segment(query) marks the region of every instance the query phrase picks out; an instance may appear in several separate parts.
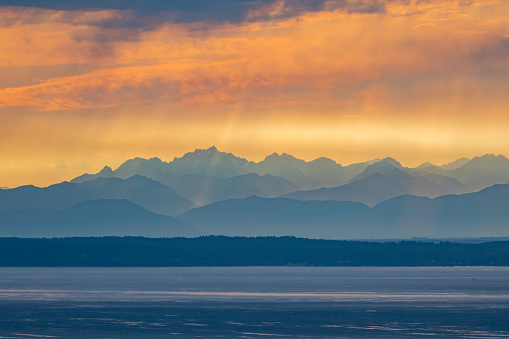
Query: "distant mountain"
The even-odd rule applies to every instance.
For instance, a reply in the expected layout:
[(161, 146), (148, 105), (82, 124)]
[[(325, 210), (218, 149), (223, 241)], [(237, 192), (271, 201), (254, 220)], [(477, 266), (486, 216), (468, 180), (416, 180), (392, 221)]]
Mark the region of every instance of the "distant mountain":
[(246, 172), (256, 173), (260, 175), (271, 174), (271, 175), (281, 177), (293, 183), (299, 187), (306, 187), (310, 184), (309, 179), (305, 175), (303, 169), (306, 165), (306, 162), (285, 153), (281, 154), (273, 153), (260, 162), (255, 164), (251, 164), (245, 171)]
[[(361, 173), (369, 167), (369, 166), (381, 161), (381, 159), (376, 159), (368, 161), (359, 163), (357, 163), (346, 166), (343, 167), (344, 175), (344, 180), (345, 181), (340, 184), (345, 184), (349, 182), (355, 177)], [(331, 185), (327, 187), (335, 187), (339, 185), (337, 185)]]
[[(104, 173), (108, 178), (117, 177), (123, 177), (139, 172), (164, 185), (176, 192), (168, 192), (169, 196), (179, 195), (197, 205), (205, 205), (215, 201), (247, 197), (253, 195), (264, 197), (274, 197), (299, 189), (296, 185), (282, 178), (267, 174), (261, 175), (250, 173), (222, 179), (215, 177), (198, 174), (177, 175), (167, 171), (168, 166), (160, 167), (163, 162), (151, 159), (145, 163), (143, 159), (137, 158), (126, 162), (115, 171), (108, 168), (104, 169), (99, 173), (94, 175), (83, 175), (73, 180), (72, 183), (81, 183), (85, 184), (90, 180), (98, 180)], [(144, 199), (135, 200), (132, 196), (121, 196), (139, 204), (155, 212), (170, 215), (176, 215), (160, 209), (154, 210), (143, 204)], [(190, 209), (189, 205), (183, 204), (183, 209)], [(220, 153), (212, 149), (211, 154)], [(113, 198), (118, 196), (112, 195), (107, 197)]]
[(349, 181), (350, 183), (363, 180), (371, 176), (376, 173), (381, 174), (385, 176), (411, 176), (407, 170), (403, 168), (401, 164), (395, 160), (391, 158), (385, 158), (366, 167), (364, 170)]
[[(62, 209), (15, 209), (15, 198), (11, 203), (11, 208), (0, 210), (0, 236), (24, 236), (29, 237), (127, 235), (169, 236), (203, 234), (253, 236), (292, 235), (302, 237), (337, 239), (398, 238), (423, 237), (436, 238), (471, 237), (490, 237), (509, 236), (509, 184), (492, 186), (476, 193), (440, 196), (434, 199), (405, 195), (390, 199), (371, 208), (361, 203), (346, 201), (302, 201), (285, 198), (264, 198), (254, 197), (226, 200), (190, 210), (178, 216), (179, 222), (172, 218), (153, 213), (125, 199), (101, 200), (87, 200)], [(59, 192), (68, 193), (77, 187), (87, 192), (84, 185), (65, 183), (62, 190), (54, 188), (45, 194)], [(116, 182), (103, 186), (100, 181), (110, 179), (93, 180), (90, 184), (105, 187), (114, 186)], [(35, 191), (39, 194), (45, 190), (22, 186), (21, 190)], [(371, 177), (381, 176), (378, 172)], [(55, 200), (61, 204), (63, 200)], [(194, 228), (186, 228), (186, 224)]]
[(128, 179), (110, 178), (101, 178), (81, 183), (70, 183), (66, 182), (43, 188), (31, 186), (24, 186), (14, 189), (0, 191), (0, 210), (5, 209), (61, 209), (86, 200), (107, 199), (128, 199), (155, 213), (170, 215), (176, 215), (193, 208), (194, 204), (180, 196), (170, 188), (156, 181), (140, 176), (135, 176)]
[(101, 171), (96, 174), (84, 174), (70, 181), (73, 183), (80, 183), (100, 178), (111, 178), (115, 177), (117, 178), (126, 179), (136, 175), (144, 176), (148, 178), (152, 178), (164, 174), (168, 173), (168, 164), (157, 158), (146, 159), (140, 158), (136, 158), (125, 161), (119, 168), (114, 171), (108, 166), (105, 166)]
[(155, 177), (155, 179), (172, 188), (180, 195), (192, 201), (196, 204), (200, 206), (208, 204), (217, 201), (230, 199), (245, 198), (252, 195), (256, 195), (262, 197), (273, 197), (296, 190), (297, 188), (294, 184), (284, 179), (270, 175), (260, 175), (251, 173), (224, 179), (200, 175), (168, 176)]
[(81, 186), (85, 187), (93, 193), (96, 199), (126, 199), (133, 202), (154, 213), (173, 216), (196, 207), (192, 202), (182, 197), (169, 187), (164, 185), (157, 181), (141, 176), (137, 175), (124, 180), (117, 178), (100, 178), (82, 183)]
[(101, 178), (110, 178), (115, 177), (115, 175), (113, 171), (110, 166), (105, 166), (101, 171), (95, 174), (90, 174), (86, 173), (79, 176), (75, 178), (70, 181), (72, 183), (80, 183)]
[[(253, 173), (243, 175), (229, 178), (224, 180), (222, 186), (223, 186), (222, 191), (218, 192), (220, 194), (213, 200), (215, 201), (228, 199), (232, 198), (234, 192), (243, 191), (245, 187), (253, 189), (260, 192), (259, 197), (275, 197), (281, 195), (281, 192), (290, 192), (298, 188), (292, 183), (282, 178), (268, 174), (260, 175)], [(245, 194), (244, 198), (250, 196)]]
[(509, 194), (509, 185), (495, 185), (478, 192), (460, 195), (447, 195), (433, 199), (411, 196), (401, 196), (386, 201), (373, 208), (373, 216), (387, 224), (395, 225), (394, 231), (400, 236), (406, 237), (421, 234), (428, 237), (476, 237), (505, 236), (509, 235)]
[[(387, 177), (387, 171), (395, 168), (414, 176), (421, 176), (429, 174), (437, 174), (453, 178), (464, 184), (472, 191), (476, 191), (497, 184), (509, 182), (509, 160), (503, 156), (486, 155), (472, 159), (462, 158), (445, 165), (437, 166), (430, 163), (425, 163), (418, 167), (412, 169), (404, 167), (393, 158), (377, 159), (361, 163), (343, 166), (328, 158), (320, 158), (307, 162), (285, 153), (281, 154), (274, 153), (268, 156), (262, 162), (255, 163), (228, 153), (218, 151), (215, 146), (208, 149), (199, 149), (176, 158), (168, 163), (156, 158), (148, 159), (136, 158), (126, 161), (118, 169), (114, 170), (106, 166), (98, 174), (85, 174), (72, 180), (73, 183), (79, 183), (103, 177), (107, 178), (116, 177), (125, 179), (135, 175), (142, 175), (161, 182), (178, 191), (175, 184), (168, 184), (181, 180), (186, 181), (182, 177), (188, 175), (195, 175), (212, 178), (224, 179), (254, 173), (262, 176), (266, 174), (283, 178), (297, 186), (301, 190), (307, 190), (336, 187), (352, 182), (365, 179), (375, 173), (379, 173)], [(264, 192), (255, 187), (243, 189), (242, 194), (236, 193), (232, 196), (222, 195), (227, 198), (244, 196), (248, 194), (258, 194), (262, 196)], [(215, 201), (216, 198), (197, 201)]]
[(145, 159), (141, 158), (135, 158), (129, 160), (125, 162), (114, 172), (114, 176), (119, 178), (126, 179), (136, 175), (140, 175), (149, 178), (151, 178), (162, 173), (168, 172), (168, 163), (164, 162), (158, 158)]
[[(106, 166), (97, 174), (85, 174), (73, 180), (43, 188), (24, 186), (13, 189), (0, 189), (0, 234), (37, 234), (41, 230), (72, 235), (73, 226), (81, 232), (88, 229), (99, 234), (99, 225), (109, 232), (120, 232), (121, 226), (133, 234), (142, 234), (144, 225), (155, 234), (162, 234), (162, 224), (183, 226), (184, 222), (203, 230), (208, 234), (239, 235), (290, 235), (344, 239), (352, 238), (467, 237), (509, 236), (509, 159), (501, 155), (486, 155), (470, 159), (463, 158), (442, 166), (425, 163), (416, 168), (406, 168), (393, 158), (377, 159), (344, 167), (327, 157), (305, 162), (285, 153), (281, 154), (273, 153), (257, 164), (211, 147), (190, 152), (167, 163), (157, 158), (148, 159), (136, 158), (128, 160), (115, 170)], [(184, 221), (180, 222), (164, 216), (177, 216)]]
[(439, 174), (454, 178), (466, 185), (472, 192), (498, 184), (504, 184), (508, 182), (509, 178), (509, 159), (501, 155), (488, 154), (478, 157), (476, 157), (471, 160), (464, 158), (459, 159), (451, 163), (441, 166), (434, 166), (420, 167), (414, 170), (414, 173), (421, 173), (419, 174), (432, 173)]
[(307, 162), (303, 170), (304, 175), (309, 178), (313, 188), (320, 187), (333, 187), (345, 182), (350, 178), (352, 174), (357, 172), (361, 167), (351, 166), (344, 167), (329, 158), (321, 157), (320, 158)]
[[(397, 168), (390, 169), (384, 166), (386, 175), (376, 172), (368, 177), (345, 185), (333, 188), (322, 188), (317, 190), (313, 190), (292, 192), (282, 196), (283, 197), (301, 200), (323, 200), (352, 201), (361, 202), (369, 206), (373, 206), (391, 198), (406, 194), (410, 194), (419, 196), (434, 197), (447, 194), (461, 194), (470, 192), (467, 187), (455, 179), (435, 174), (430, 174), (422, 176), (413, 176)], [(383, 163), (378, 163), (373, 166)]]
[(30, 185), (20, 187), (7, 190), (0, 191), (0, 210), (11, 209), (61, 209), (82, 201), (94, 199), (95, 195), (86, 188), (74, 183), (63, 182), (63, 183), (52, 185), (45, 188), (41, 188)]
[(80, 236), (148, 236), (157, 237), (194, 236), (200, 234), (197, 230), (172, 217), (155, 214), (127, 200), (119, 199), (112, 200), (90, 200), (79, 203), (62, 210), (27, 209), (23, 210), (0, 210), (0, 237), (57, 237)]
[[(327, 187), (331, 187), (339, 185), (346, 182), (348, 179), (362, 167), (350, 166), (345, 167), (328, 158), (321, 157), (314, 160), (307, 162), (301, 168), (304, 175), (308, 180), (307, 188)], [(306, 187), (306, 185), (300, 185), (300, 183), (296, 183), (297, 185)]]
[(443, 165), (440, 166), (432, 164), (433, 163), (426, 162), (417, 167), (417, 169), (426, 169), (430, 171), (437, 171), (445, 170), (447, 171), (454, 170), (464, 165), (471, 160), (471, 159), (464, 157)]
[(446, 170), (454, 170), (464, 165), (470, 161), (471, 159), (464, 157), (463, 157), (447, 164), (440, 166), (439, 167)]
[[(205, 234), (218, 235), (245, 236), (261, 236), (265, 235), (274, 236), (294, 235), (299, 237), (322, 238), (347, 238), (365, 237), (366, 226), (359, 233), (358, 222), (358, 217), (369, 213), (369, 208), (363, 204), (352, 202), (322, 201), (302, 201), (281, 198), (269, 199), (254, 197), (244, 199), (230, 200), (218, 202), (186, 212), (178, 217), (190, 225), (200, 228)], [(379, 234), (376, 230), (377, 225), (367, 227), (372, 231)]]
[(380, 238), (392, 239), (418, 237), (440, 238), (457, 237), (490, 237), (509, 236), (509, 185), (495, 185), (479, 192), (460, 195), (450, 195), (438, 197), (434, 199), (405, 195), (390, 199), (372, 208), (359, 203), (340, 201), (301, 201), (283, 198), (267, 199), (252, 197), (246, 199), (223, 201), (188, 211), (178, 217), (187, 223), (203, 230), (206, 234), (250, 236), (294, 235), (301, 237), (336, 239), (357, 239)]
[(431, 167), (439, 167), (429, 162), (424, 162), (426, 163), (423, 163), (416, 168), (419, 169)]
[(244, 169), (250, 164), (247, 160), (233, 155), (233, 154), (218, 151), (214, 146), (206, 150), (198, 149), (193, 152), (188, 153), (179, 158), (177, 156), (173, 161), (168, 164), (168, 170), (172, 173), (179, 175), (196, 174), (220, 178), (226, 178), (236, 176), (244, 173)]
[(493, 185), (506, 183), (509, 179), (509, 159), (501, 155), (496, 155), (491, 154), (478, 157), (476, 157), (457, 169), (451, 171), (451, 176), (462, 182), (474, 191), (488, 187)]
[(177, 180), (186, 180), (179, 178), (188, 175), (196, 175), (224, 179), (247, 174), (256, 174), (263, 176), (267, 174), (283, 178), (301, 189), (309, 189), (325, 187), (333, 187), (343, 184), (361, 172), (368, 166), (378, 160), (349, 165), (344, 167), (330, 159), (322, 157), (308, 162), (284, 153), (280, 155), (276, 153), (271, 154), (259, 163), (251, 162), (228, 153), (218, 151), (215, 146), (205, 150), (199, 149), (186, 154), (182, 157), (177, 157), (169, 163), (164, 162), (157, 158), (148, 159), (136, 158), (126, 161), (118, 169), (114, 170), (107, 166), (97, 174), (85, 174), (72, 180), (73, 183), (79, 183), (103, 177), (107, 178), (116, 177), (125, 179), (135, 175), (142, 175), (159, 181), (175, 189), (175, 184), (168, 184)]
[(408, 169), (406, 170), (410, 173), (417, 175), (435, 174), (452, 177), (453, 174), (452, 171), (444, 169), (439, 166), (434, 165), (430, 164), (431, 165), (422, 164), (422, 165), (416, 168)]
[(72, 182), (81, 182), (98, 178), (99, 177), (116, 177), (125, 179), (136, 175), (140, 175), (152, 178), (174, 175), (180, 176), (193, 174), (219, 178), (226, 178), (236, 176), (247, 173), (245, 169), (247, 166), (253, 163), (229, 153), (219, 151), (214, 146), (207, 149), (198, 149), (192, 152), (187, 153), (181, 157), (176, 157), (169, 163), (163, 161), (158, 158), (145, 159), (141, 158), (136, 158), (128, 160), (121, 165), (118, 169), (114, 170), (107, 166), (97, 174), (86, 174), (72, 180)]
[(373, 162), (368, 162), (350, 165), (345, 167), (328, 158), (323, 157), (307, 162), (285, 153), (281, 154), (273, 153), (265, 158), (264, 160), (258, 163), (250, 164), (245, 171), (261, 174), (269, 174), (283, 178), (295, 184), (301, 189), (312, 189), (324, 187), (334, 187), (345, 183), (363, 170)]

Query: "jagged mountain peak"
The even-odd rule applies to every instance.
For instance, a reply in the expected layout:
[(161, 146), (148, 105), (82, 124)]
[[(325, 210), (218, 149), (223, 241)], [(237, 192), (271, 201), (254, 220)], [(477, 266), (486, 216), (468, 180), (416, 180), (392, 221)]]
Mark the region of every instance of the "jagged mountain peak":
[(502, 155), (489, 154), (485, 154), (485, 155), (475, 157), (470, 161), (473, 162), (479, 162), (484, 161), (482, 162), (490, 161), (494, 161), (499, 162), (504, 161), (508, 161), (509, 159)]
[(320, 157), (311, 161), (310, 160), (310, 164), (323, 165), (325, 165), (342, 166), (339, 164), (335, 161), (329, 158), (325, 157)]
[(139, 157), (135, 157), (135, 158), (130, 159), (124, 162), (124, 164), (127, 163), (140, 163), (146, 161), (147, 161), (147, 159)]
[(474, 157), (477, 158), (481, 158), (488, 159), (499, 158), (508, 159), (502, 155), (496, 155), (492, 153), (489, 154), (487, 154), (480, 156)]
[(208, 149), (197, 149), (191, 152), (189, 152), (185, 154), (181, 157), (175, 157), (173, 161), (171, 162), (173, 162), (180, 159), (186, 159), (198, 156), (216, 155), (222, 153), (223, 152), (219, 152), (215, 146), (213, 146)]
[(305, 161), (297, 158), (289, 154), (283, 152), (280, 156), (277, 152), (275, 152), (265, 157), (267, 158), (265, 158), (261, 163), (265, 163), (270, 162), (270, 163), (275, 162), (281, 163), (282, 162), (296, 162), (294, 161), (305, 163)]
[(471, 170), (477, 168), (482, 168), (486, 169), (490, 171), (494, 171), (502, 169), (505, 169), (509, 167), (509, 159), (502, 155), (486, 154), (484, 155), (475, 157), (461, 166), (456, 169), (456, 171), (462, 171)]
[[(148, 159), (143, 158), (139, 157), (134, 157), (136, 158), (130, 159), (121, 164), (117, 170), (117, 171), (125, 168), (143, 166), (148, 166), (146, 165), (155, 166), (161, 166), (165, 164), (160, 158), (155, 157)], [(107, 167), (109, 166), (105, 166), (105, 168)]]
[(113, 174), (113, 172), (112, 168), (108, 166), (104, 166), (103, 169), (97, 174), (106, 175)]
[(151, 177), (157, 173), (162, 173), (166, 171), (167, 164), (160, 159), (155, 157), (148, 159), (137, 157), (127, 161), (120, 165), (118, 169), (114, 171), (114, 175), (121, 178), (125, 179), (137, 174), (143, 175), (144, 176)]
[(162, 185), (161, 183), (142, 175), (137, 174), (128, 178), (122, 179), (123, 178), (111, 177), (112, 178), (101, 177), (82, 183), (85, 185), (92, 185), (95, 183), (139, 183), (143, 184), (150, 183), (157, 183), (158, 185)]
[(400, 163), (395, 160), (391, 158), (387, 158), (368, 166), (359, 174), (349, 181), (353, 182), (365, 179), (376, 173), (384, 174), (382, 175), (386, 176), (392, 176), (396, 175), (403, 176), (411, 176)]
[(225, 178), (235, 176), (241, 174), (242, 170), (250, 163), (246, 159), (238, 157), (230, 153), (220, 151), (214, 146), (207, 149), (196, 149), (195, 151), (187, 153), (181, 157), (175, 157), (168, 165), (169, 171), (177, 175), (198, 174), (221, 178)]
[(269, 174), (283, 178), (291, 182), (301, 189), (315, 189), (323, 187), (334, 187), (365, 178), (374, 173), (379, 172), (387, 176), (401, 175), (410, 176), (417, 176), (427, 173), (435, 173), (453, 177), (466, 185), (473, 190), (478, 190), (493, 184), (508, 182), (509, 160), (502, 155), (486, 154), (470, 160), (466, 158), (459, 159), (446, 165), (438, 166), (426, 162), (417, 168), (408, 169), (401, 165), (398, 161), (391, 157), (376, 159), (360, 163), (344, 166), (329, 158), (321, 157), (311, 161), (306, 161), (295, 157), (290, 154), (275, 152), (267, 156), (261, 162), (252, 162), (231, 153), (223, 152), (215, 146), (201, 149), (199, 148), (180, 157), (176, 157), (170, 162), (164, 162), (158, 158), (145, 159), (138, 157), (128, 160), (115, 170), (106, 165), (99, 173), (91, 175), (86, 174), (72, 180), (75, 184), (100, 177), (117, 177), (125, 179), (137, 174), (169, 184), (178, 179), (171, 176), (199, 175), (223, 179), (251, 173), (256, 173), (260, 175)]
[(443, 165), (438, 167), (447, 170), (454, 170), (464, 165), (470, 161), (471, 161), (471, 159), (464, 157), (462, 158), (461, 158)]
[(403, 168), (401, 164), (393, 159), (392, 158), (393, 161), (384, 159), (380, 161), (368, 166), (365, 171), (369, 171), (373, 173), (379, 171), (384, 170), (401, 169)]
[(275, 152), (271, 154), (266, 156), (264, 160), (262, 161), (274, 160), (272, 159), (277, 159), (281, 156), (276, 152)]
[(403, 167), (398, 161), (391, 157), (387, 157), (377, 162), (380, 163), (387, 163), (391, 165), (396, 168), (403, 168)]
[(509, 159), (502, 155), (487, 154), (482, 156), (476, 157), (471, 160), (462, 166), (454, 170), (454, 177), (461, 181), (474, 191), (477, 191), (486, 187), (507, 182), (507, 178), (509, 178)]
[(239, 157), (231, 153), (219, 151), (216, 146), (212, 146), (207, 149), (197, 149), (192, 152), (188, 152), (181, 157), (175, 157), (171, 163), (176, 161), (183, 160), (196, 159), (201, 157), (203, 158), (212, 156), (213, 157), (223, 157), (225, 158), (239, 160), (244, 162), (248, 162), (247, 160)]
[(435, 167), (437, 166), (429, 162), (425, 162), (423, 163), (417, 167), (415, 167), (420, 169), (430, 167)]

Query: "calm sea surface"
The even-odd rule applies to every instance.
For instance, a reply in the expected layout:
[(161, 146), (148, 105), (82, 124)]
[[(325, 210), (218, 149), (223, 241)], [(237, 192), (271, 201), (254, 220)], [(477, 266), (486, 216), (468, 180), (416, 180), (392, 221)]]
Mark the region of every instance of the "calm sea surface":
[(320, 268), (298, 267), (242, 267), (238, 268), (0, 268), (0, 338), (230, 338), (262, 338), (278, 337), (301, 338), (429, 338), (509, 338), (509, 268)]

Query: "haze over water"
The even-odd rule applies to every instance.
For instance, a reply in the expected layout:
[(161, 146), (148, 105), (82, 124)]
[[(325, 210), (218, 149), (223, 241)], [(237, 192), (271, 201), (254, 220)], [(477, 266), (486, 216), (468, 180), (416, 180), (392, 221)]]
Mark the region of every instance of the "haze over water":
[(509, 338), (509, 268), (500, 267), (396, 268), (231, 267), (227, 268), (0, 268), (0, 336), (6, 338), (50, 337), (59, 338), (141, 338), (192, 337), (242, 337), (246, 338), (271, 337), (313, 338), (336, 337), (421, 337)]

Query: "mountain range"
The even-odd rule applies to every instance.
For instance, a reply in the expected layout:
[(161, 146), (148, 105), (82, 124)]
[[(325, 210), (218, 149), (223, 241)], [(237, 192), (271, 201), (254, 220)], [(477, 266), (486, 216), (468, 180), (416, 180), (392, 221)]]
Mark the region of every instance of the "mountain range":
[(338, 187), (292, 192), (282, 196), (299, 200), (323, 200), (352, 201), (361, 202), (370, 206), (373, 206), (391, 198), (406, 194), (409, 194), (434, 198), (442, 195), (451, 194), (461, 194), (471, 192), (468, 188), (456, 179), (442, 175), (432, 173), (419, 175), (405, 169), (398, 163), (383, 160), (367, 167), (366, 169), (351, 180), (350, 183)]
[(509, 184), (492, 186), (479, 192), (460, 195), (446, 195), (434, 199), (405, 195), (390, 199), (371, 208), (361, 203), (346, 201), (302, 201), (285, 198), (267, 199), (256, 197), (218, 202), (182, 213), (178, 218), (208, 234), (239, 236), (274, 235), (278, 236), (291, 235), (299, 237), (339, 239), (359, 239), (376, 238), (380, 239), (422, 237), (430, 238), (504, 236), (509, 235)]
[(80, 183), (73, 183), (65, 182), (42, 188), (31, 186), (23, 186), (13, 189), (0, 191), (0, 210), (15, 209), (44, 209), (57, 210), (72, 206), (77, 203), (89, 200), (112, 199), (126, 199), (143, 207), (155, 213), (167, 215), (177, 215), (196, 206), (193, 203), (181, 197), (171, 188), (151, 179), (136, 175), (127, 179), (111, 178), (100, 178)]
[(107, 199), (105, 200), (89, 200), (81, 202), (60, 210), (38, 209), (17, 209), (0, 211), (0, 217), (1, 223), (0, 236), (7, 237), (63, 237), (86, 236), (110, 236), (115, 235), (156, 237), (173, 236), (198, 236), (200, 232), (181, 221), (171, 217), (155, 214), (125, 199)]
[(270, 175), (282, 178), (294, 184), (300, 190), (306, 190), (337, 187), (353, 181), (357, 181), (377, 172), (385, 171), (384, 166), (390, 166), (401, 169), (412, 175), (438, 174), (455, 179), (464, 185), (472, 192), (497, 184), (507, 183), (509, 179), (509, 159), (501, 155), (488, 154), (471, 159), (463, 158), (441, 166), (425, 163), (415, 168), (408, 168), (404, 167), (392, 158), (379, 159), (343, 166), (328, 158), (319, 158), (308, 162), (294, 157), (285, 153), (281, 154), (274, 153), (257, 163), (236, 156), (230, 153), (221, 152), (214, 147), (204, 150), (198, 150), (173, 159), (173, 161), (165, 162), (157, 158), (146, 159), (136, 158), (126, 161), (114, 171), (106, 165), (100, 172), (93, 174), (85, 174), (74, 179), (70, 182), (78, 183), (101, 177), (108, 178), (115, 177), (125, 179), (135, 175), (141, 175), (159, 181), (164, 181), (171, 186), (171, 182), (187, 175), (197, 175), (221, 179), (225, 179), (247, 174)]
[(442, 166), (425, 163), (415, 168), (404, 167), (393, 158), (377, 159), (361, 163), (343, 166), (330, 159), (322, 158), (307, 162), (287, 154), (274, 153), (257, 163), (211, 148), (204, 150), (196, 150), (167, 163), (157, 158), (148, 159), (135, 158), (125, 162), (115, 170), (107, 166), (95, 174), (84, 174), (72, 180), (42, 188), (29, 186), (0, 190), (0, 236), (142, 235), (163, 236), (222, 235), (292, 235), (335, 239), (433, 237), (509, 236), (509, 228), (506, 224), (509, 201), (509, 160), (503, 156), (487, 155), (471, 159), (463, 158)]
[(235, 156), (230, 153), (220, 152), (214, 146), (206, 150), (196, 150), (170, 162), (164, 162), (157, 158), (148, 159), (136, 158), (126, 161), (117, 169), (113, 171), (110, 167), (106, 167), (97, 174), (85, 174), (72, 180), (72, 182), (81, 182), (100, 177), (113, 177), (126, 178), (139, 174), (157, 180), (171, 181), (170, 177), (174, 175), (178, 176), (197, 175), (222, 179), (234, 177), (246, 174), (270, 175), (282, 178), (294, 184), (299, 189), (307, 189), (323, 187), (333, 187), (347, 182), (375, 161), (366, 162), (343, 167), (331, 159), (321, 158), (308, 162), (296, 158), (285, 153), (281, 154), (274, 153), (257, 163)]

